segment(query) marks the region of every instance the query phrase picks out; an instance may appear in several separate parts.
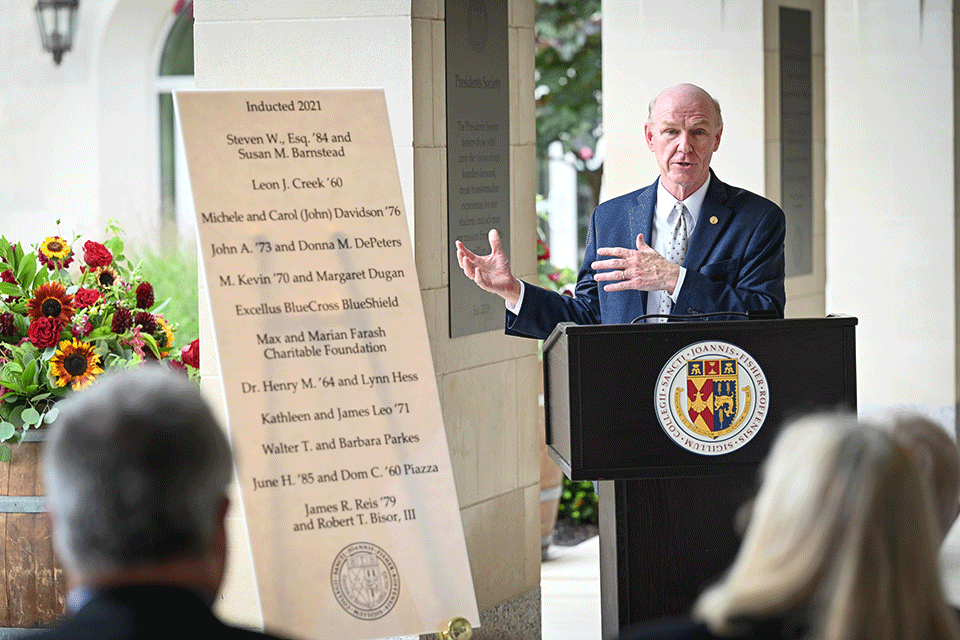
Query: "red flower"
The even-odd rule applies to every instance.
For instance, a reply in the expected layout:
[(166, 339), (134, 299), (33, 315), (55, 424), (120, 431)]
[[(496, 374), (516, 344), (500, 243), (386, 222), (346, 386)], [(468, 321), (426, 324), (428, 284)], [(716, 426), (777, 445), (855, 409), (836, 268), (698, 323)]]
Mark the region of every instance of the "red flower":
[(117, 334), (122, 334), (131, 328), (133, 324), (133, 318), (129, 310), (123, 307), (118, 307), (115, 312), (111, 324), (111, 331)]
[(188, 375), (188, 371), (185, 364), (178, 360), (168, 360), (167, 363), (169, 368), (174, 371), (184, 374), (184, 375)]
[(200, 362), (199, 343), (199, 339), (196, 339), (181, 350), (181, 356), (183, 363), (195, 368), (199, 368)]
[(87, 337), (91, 332), (93, 330), (93, 326), (91, 322), (87, 321), (81, 326), (74, 325), (71, 329), (71, 333), (74, 337), (79, 338)]
[(188, 9), (190, 18), (193, 18), (194, 14), (194, 9), (192, 0), (177, 0), (173, 8), (173, 14), (178, 15), (186, 8)]
[(591, 159), (594, 155), (593, 150), (586, 146), (582, 146), (578, 153), (578, 154), (582, 160), (586, 161)]
[(84, 254), (84, 260), (86, 264), (92, 267), (100, 267), (109, 265), (112, 261), (113, 257), (110, 251), (103, 244), (88, 240), (83, 244)]
[(152, 334), (156, 332), (157, 328), (157, 324), (153, 315), (148, 312), (141, 311), (136, 313), (134, 317), (134, 324), (139, 325), (144, 333)]
[(142, 309), (148, 309), (153, 306), (155, 300), (153, 286), (147, 282), (143, 282), (136, 287), (136, 307)]
[(59, 269), (66, 269), (73, 261), (73, 256), (72, 254), (63, 261), (56, 260), (47, 258), (42, 252), (37, 254), (38, 261), (50, 271), (55, 271)]
[[(7, 283), (13, 284), (17, 284), (15, 276), (11, 270), (8, 269), (0, 273), (0, 280)], [(16, 300), (18, 296), (5, 296), (4, 299), (6, 302), (11, 303)]]
[(94, 304), (103, 298), (102, 294), (98, 290), (81, 288), (74, 294), (73, 300), (77, 309), (85, 308)]
[(550, 253), (548, 248), (542, 240), (538, 238), (537, 241), (537, 257), (538, 261), (544, 261), (550, 259)]
[(28, 335), (30, 341), (37, 349), (44, 349), (56, 345), (60, 337), (61, 329), (61, 323), (55, 318), (43, 316), (33, 320), (29, 326)]
[(13, 313), (5, 312), (0, 314), (0, 335), (5, 336), (12, 336), (16, 335), (16, 330)]

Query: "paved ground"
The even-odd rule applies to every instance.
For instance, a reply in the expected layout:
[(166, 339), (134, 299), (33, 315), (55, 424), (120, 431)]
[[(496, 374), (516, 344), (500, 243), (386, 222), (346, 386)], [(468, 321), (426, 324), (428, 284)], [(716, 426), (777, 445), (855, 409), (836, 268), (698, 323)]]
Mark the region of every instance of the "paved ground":
[(541, 565), (542, 635), (542, 640), (601, 640), (599, 565), (599, 537), (595, 536), (575, 546), (552, 546), (550, 552), (551, 559)]

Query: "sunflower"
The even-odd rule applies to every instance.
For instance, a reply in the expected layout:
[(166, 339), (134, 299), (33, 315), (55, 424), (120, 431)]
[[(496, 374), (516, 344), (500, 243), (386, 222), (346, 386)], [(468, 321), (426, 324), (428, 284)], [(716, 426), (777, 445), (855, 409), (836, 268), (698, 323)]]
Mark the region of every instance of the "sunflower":
[(73, 260), (73, 252), (71, 247), (62, 237), (56, 236), (52, 236), (47, 238), (39, 245), (37, 256), (38, 260), (51, 271), (61, 268), (65, 268), (71, 264)]
[(118, 281), (118, 277), (116, 271), (112, 268), (108, 266), (98, 267), (95, 273), (95, 280), (98, 285), (103, 288), (108, 288)]
[(161, 357), (166, 357), (170, 352), (174, 340), (173, 329), (160, 315), (155, 317), (157, 327), (154, 335)]
[(71, 341), (67, 340), (61, 341), (55, 354), (50, 361), (50, 369), (57, 386), (62, 387), (69, 383), (73, 390), (79, 390), (91, 385), (97, 375), (104, 373), (99, 364), (99, 359), (92, 344), (81, 342), (75, 338)]
[(63, 261), (72, 254), (72, 249), (63, 238), (56, 236), (46, 238), (40, 246), (39, 251), (47, 258), (51, 260), (58, 260)]
[(59, 321), (63, 325), (68, 324), (74, 312), (73, 301), (73, 296), (66, 293), (65, 287), (59, 282), (53, 281), (43, 284), (34, 290), (33, 298), (27, 301), (27, 308), (28, 316), (32, 319), (37, 319), (43, 317), (51, 318)]

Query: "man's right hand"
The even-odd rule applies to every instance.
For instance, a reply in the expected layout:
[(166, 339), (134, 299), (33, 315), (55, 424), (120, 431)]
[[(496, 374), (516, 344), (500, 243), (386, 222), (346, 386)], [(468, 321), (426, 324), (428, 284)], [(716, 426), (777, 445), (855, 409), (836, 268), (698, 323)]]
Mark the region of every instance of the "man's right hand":
[(488, 236), (491, 247), (491, 253), (486, 256), (479, 256), (468, 250), (460, 240), (456, 241), (458, 263), (466, 275), (484, 290), (494, 293), (505, 299), (510, 306), (515, 306), (519, 298), (521, 290), (520, 281), (513, 276), (507, 257), (502, 248), (499, 233), (494, 229), (490, 229)]

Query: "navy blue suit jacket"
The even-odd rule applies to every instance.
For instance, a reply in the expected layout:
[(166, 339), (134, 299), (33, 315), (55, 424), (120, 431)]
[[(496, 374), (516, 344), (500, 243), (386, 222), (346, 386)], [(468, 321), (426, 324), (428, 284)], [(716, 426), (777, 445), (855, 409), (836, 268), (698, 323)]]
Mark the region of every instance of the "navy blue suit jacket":
[[(762, 196), (721, 182), (711, 171), (711, 180), (683, 264), (687, 272), (672, 314), (770, 310), (783, 317), (785, 301), (784, 274), (785, 215), (780, 207)], [(598, 259), (596, 248), (617, 246), (636, 249), (636, 236), (641, 233), (648, 244), (651, 237), (658, 183), (602, 203), (593, 212), (587, 236), (585, 254), (573, 298), (526, 283), (520, 314), (506, 313), (506, 334), (545, 339), (559, 322), (582, 324), (628, 324), (646, 312), (647, 292), (636, 291), (605, 292), (594, 279), (591, 263)]]

